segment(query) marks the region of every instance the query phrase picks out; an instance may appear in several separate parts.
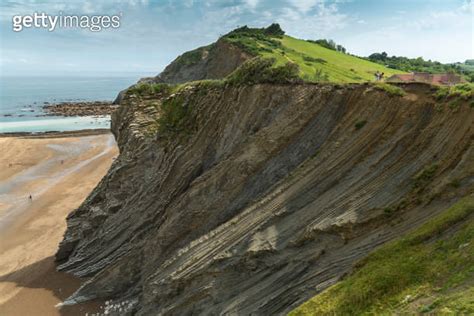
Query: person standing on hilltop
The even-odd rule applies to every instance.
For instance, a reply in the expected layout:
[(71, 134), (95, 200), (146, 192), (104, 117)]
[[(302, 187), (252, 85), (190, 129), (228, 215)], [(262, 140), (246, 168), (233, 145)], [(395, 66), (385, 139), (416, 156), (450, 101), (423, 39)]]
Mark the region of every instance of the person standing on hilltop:
[(380, 79), (380, 74), (378, 70), (377, 70), (374, 75), (375, 77), (375, 81), (379, 81)]

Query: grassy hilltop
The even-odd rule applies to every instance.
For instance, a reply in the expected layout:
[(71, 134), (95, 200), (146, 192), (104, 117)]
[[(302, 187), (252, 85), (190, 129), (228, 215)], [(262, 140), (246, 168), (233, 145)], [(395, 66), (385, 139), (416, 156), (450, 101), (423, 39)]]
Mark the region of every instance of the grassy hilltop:
[(374, 81), (374, 73), (377, 71), (385, 73), (385, 77), (404, 72), (399, 70), (387, 68), (379, 64), (337, 51), (326, 48), (316, 43), (309, 41), (297, 39), (283, 34), (281, 30), (270, 34), (266, 29), (259, 29), (243, 27), (231, 32), (223, 37), (223, 39), (243, 49), (252, 55), (267, 58), (275, 58), (277, 66), (290, 62), (298, 64), (301, 78), (310, 82), (326, 81), (328, 82), (353, 83), (370, 81)]

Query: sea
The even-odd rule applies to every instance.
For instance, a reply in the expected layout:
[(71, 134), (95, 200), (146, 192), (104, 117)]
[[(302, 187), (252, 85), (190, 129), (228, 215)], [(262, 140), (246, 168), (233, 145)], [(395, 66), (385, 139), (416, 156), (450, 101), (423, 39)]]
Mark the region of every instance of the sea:
[(63, 102), (86, 101), (113, 101), (119, 92), (137, 82), (141, 77), (150, 76), (150, 74), (129, 74), (121, 76), (101, 77), (31, 77), (1, 76), (0, 81), (0, 133), (27, 132), (70, 131), (88, 129), (110, 128), (110, 116), (92, 117), (68, 117), (46, 116), (42, 109), (45, 104), (51, 104)]

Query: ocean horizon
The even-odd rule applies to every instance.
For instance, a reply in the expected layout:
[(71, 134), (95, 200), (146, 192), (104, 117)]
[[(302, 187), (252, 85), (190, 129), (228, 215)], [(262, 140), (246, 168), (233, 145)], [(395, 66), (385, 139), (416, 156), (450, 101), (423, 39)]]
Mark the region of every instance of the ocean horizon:
[(141, 73), (128, 75), (103, 77), (93, 76), (76, 77), (68, 76), (2, 76), (0, 88), (0, 133), (27, 132), (70, 131), (86, 129), (110, 128), (110, 116), (92, 117), (88, 116), (78, 117), (46, 116), (42, 108), (44, 105), (65, 102), (98, 101), (113, 101), (120, 91), (135, 83), (141, 78), (150, 75)]

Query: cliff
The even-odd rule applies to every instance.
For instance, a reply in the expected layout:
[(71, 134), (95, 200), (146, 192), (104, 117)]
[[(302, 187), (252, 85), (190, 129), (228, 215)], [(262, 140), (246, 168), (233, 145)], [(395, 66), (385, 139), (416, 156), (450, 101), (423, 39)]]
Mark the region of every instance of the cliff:
[(431, 86), (416, 84), (401, 86), (407, 94), (399, 97), (368, 84), (218, 85), (195, 83), (175, 91), (145, 93), (129, 90), (112, 118), (112, 129), (120, 149), (120, 154), (108, 173), (83, 204), (68, 217), (68, 228), (57, 254), (58, 269), (89, 279), (65, 304), (71, 304), (97, 298), (112, 299), (116, 302), (128, 301), (127, 312), (138, 315), (163, 314), (179, 315), (250, 314), (269, 315), (286, 313), (334, 283), (350, 271), (356, 262), (378, 246), (420, 225), (472, 191), (474, 186), (474, 112), (466, 100), (460, 101), (454, 106), (446, 101), (435, 102)]
[[(185, 53), (179, 56), (166, 67), (160, 74), (155, 77), (143, 78), (139, 80), (137, 84), (144, 83), (159, 83), (178, 84), (192, 81), (208, 79), (219, 79), (224, 78), (246, 61), (254, 56), (224, 39), (220, 39), (214, 43)], [(120, 104), (127, 90), (123, 90), (117, 96), (112, 104)]]
[[(388, 68), (382, 65), (354, 56), (323, 47), (313, 41), (301, 40), (285, 35), (278, 24), (273, 24), (266, 28), (251, 28), (244, 26), (236, 29), (226, 34), (213, 43), (184, 53), (179, 56), (166, 67), (163, 72), (155, 77), (142, 78), (137, 84), (144, 83), (158, 83), (179, 84), (192, 81), (210, 79), (223, 79), (235, 70), (246, 61), (254, 57), (272, 58), (276, 61), (275, 66), (279, 66), (289, 63), (297, 65), (299, 69), (299, 76), (306, 82), (362, 83), (373, 80), (375, 72), (383, 73), (388, 77), (395, 74), (405, 73), (399, 70)], [(126, 90), (123, 90), (115, 99), (114, 104), (119, 104)]]
[(227, 76), (245, 61), (249, 59), (253, 56), (236, 46), (223, 39), (219, 39), (216, 43), (187, 52), (177, 58), (165, 68), (163, 72), (158, 75), (153, 81), (175, 84), (198, 80), (209, 79), (219, 79)]

